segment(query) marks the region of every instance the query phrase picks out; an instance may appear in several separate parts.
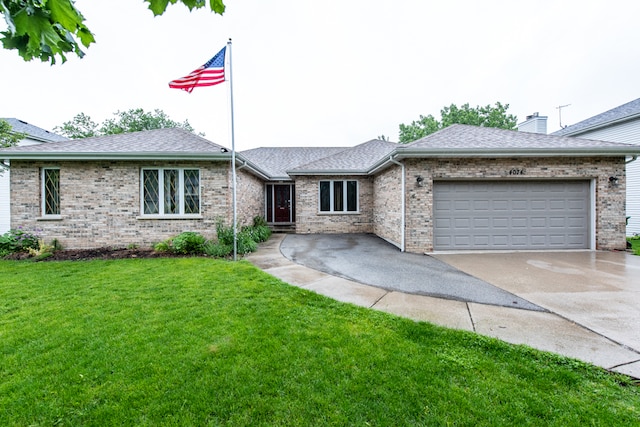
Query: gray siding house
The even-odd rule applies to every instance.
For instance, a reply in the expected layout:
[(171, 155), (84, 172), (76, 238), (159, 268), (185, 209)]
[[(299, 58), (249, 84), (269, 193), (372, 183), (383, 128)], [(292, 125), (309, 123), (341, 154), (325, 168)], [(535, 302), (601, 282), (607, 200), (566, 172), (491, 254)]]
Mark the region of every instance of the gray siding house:
[[(627, 103), (567, 127), (553, 133), (553, 135), (564, 136), (569, 136), (640, 145), (640, 98)], [(627, 188), (626, 201), (626, 214), (629, 218), (626, 232), (628, 236), (640, 234), (640, 161), (636, 161), (636, 157), (627, 158), (626, 176)]]
[[(259, 148), (236, 153), (238, 221), (242, 226), (257, 216), (264, 216), (270, 225), (298, 233), (374, 233), (402, 250), (419, 253), (456, 250), (511, 250), (625, 249), (625, 160), (640, 153), (640, 147), (626, 144), (460, 125), (454, 125), (405, 146), (375, 139), (352, 147)], [(109, 246), (150, 245), (183, 231), (197, 231), (214, 238), (216, 221), (232, 222), (232, 173), (230, 150), (180, 129), (161, 129), (151, 131), (0, 150), (0, 157), (11, 160), (11, 198), (12, 226), (39, 230), (44, 239), (57, 239), (67, 248)]]

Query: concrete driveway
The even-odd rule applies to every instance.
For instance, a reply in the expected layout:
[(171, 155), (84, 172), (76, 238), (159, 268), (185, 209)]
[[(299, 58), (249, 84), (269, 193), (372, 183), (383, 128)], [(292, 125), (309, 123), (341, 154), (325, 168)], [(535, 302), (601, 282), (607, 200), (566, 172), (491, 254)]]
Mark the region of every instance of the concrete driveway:
[(624, 252), (533, 252), (511, 253), (443, 254), (434, 257), (454, 267), (503, 289), (636, 351), (640, 351), (640, 257)]
[(418, 320), (424, 320), (445, 326), (473, 331), (516, 344), (522, 344), (580, 359), (640, 379), (640, 258), (624, 252), (561, 252), (471, 253), (423, 255), (404, 253), (374, 235), (351, 234), (347, 235), (292, 235), (271, 237), (270, 243), (248, 259), (264, 270), (292, 284), (344, 301)]

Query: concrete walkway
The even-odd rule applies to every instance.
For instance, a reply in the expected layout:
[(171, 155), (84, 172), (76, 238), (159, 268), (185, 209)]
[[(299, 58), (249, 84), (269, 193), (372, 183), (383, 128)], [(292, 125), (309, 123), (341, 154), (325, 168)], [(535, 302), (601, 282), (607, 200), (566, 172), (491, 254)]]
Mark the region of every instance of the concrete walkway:
[(292, 285), (307, 289), (340, 301), (387, 312), (418, 321), (426, 321), (446, 327), (466, 330), (493, 337), (515, 344), (522, 344), (585, 361), (615, 371), (640, 379), (640, 352), (569, 320), (553, 312), (527, 310), (496, 305), (439, 298), (371, 286), (306, 267), (289, 260), (280, 252), (280, 246), (286, 235), (274, 233), (268, 242), (261, 244), (258, 251), (247, 256), (247, 260), (266, 272)]

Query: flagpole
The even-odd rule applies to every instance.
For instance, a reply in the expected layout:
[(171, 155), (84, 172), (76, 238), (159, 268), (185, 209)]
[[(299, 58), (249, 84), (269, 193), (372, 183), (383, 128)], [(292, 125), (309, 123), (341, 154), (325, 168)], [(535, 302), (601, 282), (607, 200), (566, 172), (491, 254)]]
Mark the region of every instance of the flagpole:
[(231, 124), (231, 134), (232, 156), (232, 174), (233, 196), (232, 200), (233, 208), (233, 258), (235, 262), (237, 259), (237, 201), (236, 168), (235, 134), (234, 129), (234, 114), (233, 91), (232, 62), (232, 56), (231, 47), (232, 41), (230, 37), (227, 44), (229, 57), (229, 72), (230, 94)]

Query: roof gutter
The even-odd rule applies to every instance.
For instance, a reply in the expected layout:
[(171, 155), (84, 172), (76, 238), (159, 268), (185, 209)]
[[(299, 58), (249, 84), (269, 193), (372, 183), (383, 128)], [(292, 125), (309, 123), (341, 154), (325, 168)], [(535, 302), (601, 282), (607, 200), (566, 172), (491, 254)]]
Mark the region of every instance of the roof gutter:
[(198, 161), (208, 160), (225, 161), (230, 159), (231, 155), (227, 153), (215, 153), (207, 154), (188, 152), (150, 152), (128, 153), (98, 152), (69, 152), (65, 153), (55, 152), (6, 152), (0, 151), (0, 158), (11, 160), (57, 160), (61, 161), (68, 160), (72, 161), (124, 160), (138, 160), (142, 161), (157, 160), (200, 160)]
[(405, 239), (406, 231), (405, 233), (406, 221), (405, 222), (406, 214), (406, 182), (405, 167), (404, 163), (399, 162), (395, 160), (393, 154), (389, 158), (389, 162), (393, 163), (401, 167), (401, 198), (402, 196), (401, 205), (401, 212), (402, 210), (401, 219), (401, 243), (400, 248), (401, 252), (405, 252), (405, 247), (406, 243)]
[(322, 175), (345, 176), (349, 176), (360, 175), (365, 176), (370, 174), (366, 171), (358, 170), (307, 170), (305, 171), (288, 171), (287, 173), (291, 176), (307, 176)]
[(247, 160), (241, 157), (238, 153), (236, 156), (236, 162), (243, 162), (236, 170), (240, 170), (246, 167), (250, 172), (264, 180), (270, 180), (270, 177), (256, 166)]
[(537, 149), (522, 149), (518, 150), (508, 149), (489, 150), (485, 149), (431, 149), (427, 150), (413, 149), (398, 149), (396, 159), (415, 158), (494, 158), (517, 157), (587, 157), (632, 156), (640, 154), (640, 147), (626, 147), (594, 149), (568, 149), (564, 148), (551, 150)]
[(614, 120), (607, 122), (594, 124), (587, 127), (585, 127), (573, 132), (568, 132), (557, 136), (570, 136), (574, 137), (591, 131), (600, 129), (628, 121), (633, 120), (640, 117), (640, 113), (627, 116)]

